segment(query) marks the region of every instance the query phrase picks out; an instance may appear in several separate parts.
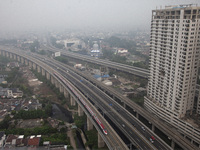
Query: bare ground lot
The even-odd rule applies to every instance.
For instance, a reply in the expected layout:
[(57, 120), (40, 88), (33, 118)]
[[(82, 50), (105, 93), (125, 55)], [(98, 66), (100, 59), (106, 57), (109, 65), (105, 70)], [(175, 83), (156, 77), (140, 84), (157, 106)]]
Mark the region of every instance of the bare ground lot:
[(19, 120), (17, 126), (17, 128), (31, 128), (38, 127), (42, 126), (43, 120), (41, 119), (30, 119), (28, 120)]
[(35, 95), (39, 95), (41, 97), (45, 97), (45, 99), (47, 99), (53, 102), (60, 102), (53, 90), (45, 84), (38, 80), (35, 79), (37, 79), (34, 74), (33, 74), (29, 68), (30, 67), (24, 67), (23, 70), (23, 74), (24, 72), (23, 76), (26, 80), (27, 78), (27, 85), (29, 85), (33, 90), (33, 94)]

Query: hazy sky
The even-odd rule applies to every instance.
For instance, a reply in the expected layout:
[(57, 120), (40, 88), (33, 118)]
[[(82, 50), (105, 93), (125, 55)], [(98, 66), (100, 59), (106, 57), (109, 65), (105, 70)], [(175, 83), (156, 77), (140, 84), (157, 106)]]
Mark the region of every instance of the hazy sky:
[(54, 28), (65, 29), (80, 29), (84, 30), (89, 28), (106, 29), (116, 29), (133, 30), (138, 28), (142, 29), (143, 28), (150, 29), (151, 11), (153, 9), (160, 8), (160, 6), (180, 4), (187, 4), (191, 3), (200, 5), (200, 0), (0, 0), (0, 31), (13, 31), (18, 30), (41, 29), (50, 29)]

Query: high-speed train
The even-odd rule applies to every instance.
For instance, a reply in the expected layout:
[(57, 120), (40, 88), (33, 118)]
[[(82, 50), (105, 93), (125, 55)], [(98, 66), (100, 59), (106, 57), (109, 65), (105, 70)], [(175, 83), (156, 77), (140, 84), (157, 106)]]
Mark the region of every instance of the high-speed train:
[(77, 92), (64, 78), (58, 74), (59, 73), (54, 72), (54, 75), (58, 77), (65, 85), (67, 85), (68, 88), (74, 93), (84, 106), (93, 118), (95, 121), (99, 126), (105, 135), (107, 135), (107, 131), (104, 126), (103, 124), (92, 110), (83, 99)]

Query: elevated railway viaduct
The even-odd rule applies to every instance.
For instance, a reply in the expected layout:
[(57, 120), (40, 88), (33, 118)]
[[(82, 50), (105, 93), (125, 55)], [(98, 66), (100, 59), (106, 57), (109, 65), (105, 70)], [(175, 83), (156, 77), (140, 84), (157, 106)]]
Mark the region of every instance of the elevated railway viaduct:
[[(109, 149), (114, 150), (124, 150), (128, 149), (127, 145), (126, 145), (105, 119), (102, 116), (99, 112), (87, 99), (77, 88), (66, 79), (55, 69), (51, 67), (50, 67), (42, 62), (29, 56), (19, 52), (20, 51), (8, 51), (0, 50), (0, 55), (13, 59), (22, 63), (26, 65), (40, 73), (48, 79), (54, 85), (58, 88), (61, 93), (63, 93), (66, 98), (70, 98), (70, 102), (73, 107), (77, 102), (78, 106), (78, 115), (81, 116), (85, 113), (87, 117), (87, 129), (89, 130), (93, 129), (94, 126), (98, 132), (98, 147), (101, 148), (106, 144)], [(90, 109), (106, 128), (109, 132), (108, 136), (104, 134), (98, 124), (94, 118), (88, 110), (88, 106)], [(83, 103), (79, 100), (81, 99), (86, 103), (87, 107), (87, 109)], [(59, 76), (64, 79), (62, 80), (57, 76), (55, 74), (59, 75)], [(65, 82), (62, 81), (64, 80)]]
[[(127, 99), (123, 97), (111, 89), (107, 88), (102, 85), (97, 85), (98, 84), (94, 81), (93, 80), (94, 83), (122, 104), (124, 108), (129, 109), (130, 112), (140, 119), (141, 118), (142, 118), (146, 119), (148, 123), (147, 126), (148, 126), (154, 131), (156, 128), (163, 132), (164, 134), (168, 136), (169, 140), (171, 143), (172, 148), (177, 144), (184, 149), (197, 149), (197, 147), (196, 147), (189, 142), (181, 135), (174, 129), (164, 123), (156, 117), (148, 114), (150, 113), (146, 111), (138, 106), (134, 103), (131, 102)], [(65, 88), (64, 88), (63, 84), (59, 82), (53, 74), (53, 73), (52, 69), (48, 68), (49, 67), (44, 65), (46, 64), (41, 64), (41, 63), (31, 59), (26, 56), (21, 55), (17, 52), (6, 50), (0, 50), (0, 54), (7, 57), (17, 60), (28, 65), (39, 72), (41, 72), (44, 77), (45, 75), (47, 79), (51, 80), (51, 82), (56, 85), (55, 86), (59, 88), (61, 92), (64, 92), (64, 95), (68, 95), (65, 93), (69, 93), (72, 95), (73, 99), (77, 101), (77, 103), (81, 103), (77, 100), (77, 97), (71, 93)], [(81, 114), (81, 107), (79, 109), (79, 114)], [(118, 147), (117, 145), (113, 146), (113, 145), (109, 147)], [(82, 107), (83, 110), (85, 108), (83, 107)], [(108, 145), (110, 144), (105, 143)], [(100, 133), (102, 133), (101, 130)]]

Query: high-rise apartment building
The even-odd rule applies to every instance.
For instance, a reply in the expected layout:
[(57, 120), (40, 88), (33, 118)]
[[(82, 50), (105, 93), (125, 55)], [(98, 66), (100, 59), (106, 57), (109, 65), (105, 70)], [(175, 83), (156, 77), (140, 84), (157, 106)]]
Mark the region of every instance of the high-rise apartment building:
[(154, 10), (152, 12), (151, 30), (150, 47), (150, 73), (148, 81), (148, 89), (144, 104), (146, 109), (150, 111), (167, 122), (181, 127), (183, 122), (181, 118), (185, 116), (186, 113), (192, 113), (193, 109), (194, 100), (198, 70), (198, 66), (200, 51), (200, 7), (195, 6), (191, 5), (182, 5), (178, 6), (166, 6), (164, 9)]

